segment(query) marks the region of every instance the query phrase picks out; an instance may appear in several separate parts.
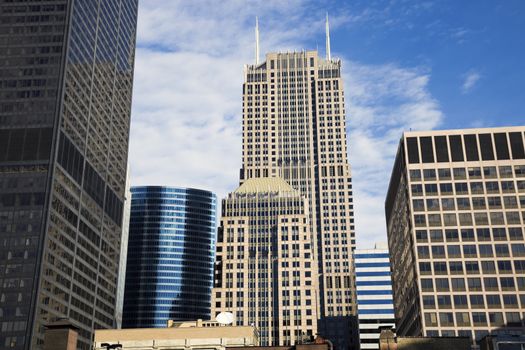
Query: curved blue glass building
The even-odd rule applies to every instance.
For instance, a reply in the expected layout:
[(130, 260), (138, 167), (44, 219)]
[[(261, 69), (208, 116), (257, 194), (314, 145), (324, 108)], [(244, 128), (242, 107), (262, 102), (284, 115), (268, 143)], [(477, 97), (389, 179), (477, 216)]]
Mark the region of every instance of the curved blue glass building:
[(216, 196), (211, 192), (203, 190), (157, 186), (131, 187), (131, 208), (123, 314), (123, 328), (165, 327), (168, 320), (193, 320), (210, 318), (210, 309), (215, 243), (216, 221)]

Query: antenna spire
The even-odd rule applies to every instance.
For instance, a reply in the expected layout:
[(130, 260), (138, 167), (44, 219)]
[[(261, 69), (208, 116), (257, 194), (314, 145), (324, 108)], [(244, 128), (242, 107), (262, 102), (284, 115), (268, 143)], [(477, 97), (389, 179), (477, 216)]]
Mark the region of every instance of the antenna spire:
[(326, 36), (326, 58), (327, 60), (331, 60), (330, 41), (330, 35), (329, 26), (328, 13), (326, 13), (326, 22), (325, 26)]
[(255, 63), (256, 65), (259, 64), (259, 31), (258, 18), (256, 15), (255, 32)]

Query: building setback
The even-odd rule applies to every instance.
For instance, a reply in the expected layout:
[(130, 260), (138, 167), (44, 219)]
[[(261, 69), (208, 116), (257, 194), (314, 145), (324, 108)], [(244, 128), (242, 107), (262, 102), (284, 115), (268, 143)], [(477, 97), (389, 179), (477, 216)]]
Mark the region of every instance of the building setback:
[(41, 2), (14, 0), (0, 2), (0, 267), (0, 317), (2, 321), (0, 347), (18, 349), (42, 349), (44, 325), (60, 318), (69, 318), (78, 330), (78, 349), (90, 349), (93, 329), (114, 327), (115, 323), (115, 305), (128, 151), (128, 143), (137, 14), (137, 0), (52, 0)]
[(195, 189), (155, 186), (132, 187), (128, 251), (123, 314), (123, 328), (164, 328), (169, 320), (184, 321), (182, 320), (210, 319), (210, 309), (216, 229), (216, 196), (212, 192)]
[[(355, 321), (356, 311), (351, 266), (351, 254), (355, 244), (351, 176), (347, 153), (343, 83), (341, 77), (341, 60), (320, 58), (315, 50), (302, 52), (268, 53), (264, 62), (245, 66), (243, 90), (243, 138), (242, 167), (240, 173), (240, 184), (252, 178), (280, 177), (307, 199), (309, 210), (310, 238), (313, 251), (313, 262), (318, 268), (317, 275), (319, 279), (318, 308), (319, 321), (317, 329), (319, 334), (331, 340), (338, 349), (345, 349), (351, 346), (351, 322)], [(284, 334), (274, 334), (280, 340)], [(217, 308), (215, 312), (224, 310)]]
[(298, 343), (315, 335), (317, 328), (317, 268), (313, 262), (313, 248), (311, 243), (308, 204), (307, 200), (282, 179), (274, 178), (255, 178), (247, 180), (222, 202), (222, 214), (218, 237), (212, 307), (215, 313), (221, 310), (233, 312), (237, 325), (255, 325), (259, 331), (262, 345), (289, 345)]
[(478, 340), (490, 332), (523, 332), (525, 309), (525, 247), (524, 232), (525, 204), (525, 173), (524, 126), (495, 128), (404, 133), (399, 146), (386, 201), (388, 237), (393, 273), (393, 286), (398, 336), (467, 336)]
[(356, 287), (358, 311), (360, 349), (379, 349), (379, 339), (382, 329), (391, 329), (395, 327), (391, 274), (389, 255), (386, 245), (377, 244), (374, 249), (356, 249), (353, 254), (356, 277)]

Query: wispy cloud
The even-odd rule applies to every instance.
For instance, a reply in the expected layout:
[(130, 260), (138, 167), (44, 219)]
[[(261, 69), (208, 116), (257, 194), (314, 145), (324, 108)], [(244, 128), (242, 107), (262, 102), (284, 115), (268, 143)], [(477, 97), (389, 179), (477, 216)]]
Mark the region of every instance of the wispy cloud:
[(472, 70), (463, 75), (463, 83), (461, 89), (463, 94), (469, 93), (476, 85), (481, 78), (481, 77), (480, 73), (474, 70)]
[(444, 117), (439, 104), (428, 91), (429, 73), (423, 69), (405, 68), (393, 64), (371, 65), (354, 62), (346, 62), (344, 72), (347, 107), (348, 135), (350, 147), (349, 156), (352, 165), (356, 224), (358, 244), (363, 247), (372, 247), (374, 242), (386, 240), (386, 222), (384, 216), (384, 202), (394, 158), (402, 132), (406, 130), (426, 130), (439, 126)]
[[(237, 187), (241, 155), (241, 90), (243, 65), (254, 61), (253, 25), (255, 14), (260, 15), (261, 37), (261, 51), (294, 50), (313, 47), (306, 41), (324, 31), (324, 11), (316, 2), (304, 1), (200, 1), (150, 0), (140, 2), (139, 25), (130, 149), (132, 185), (159, 184), (194, 187), (212, 190), (222, 197)], [(346, 88), (347, 121), (354, 186), (357, 236), (359, 246), (371, 246), (373, 241), (386, 239), (383, 204), (397, 143), (403, 130), (435, 128), (443, 118), (438, 102), (428, 92), (429, 72), (423, 69), (403, 67), (393, 64), (371, 65), (361, 62), (352, 62), (343, 57), (343, 70)], [(345, 12), (330, 14), (332, 27), (369, 20), (370, 15), (365, 8), (360, 14), (347, 15)]]

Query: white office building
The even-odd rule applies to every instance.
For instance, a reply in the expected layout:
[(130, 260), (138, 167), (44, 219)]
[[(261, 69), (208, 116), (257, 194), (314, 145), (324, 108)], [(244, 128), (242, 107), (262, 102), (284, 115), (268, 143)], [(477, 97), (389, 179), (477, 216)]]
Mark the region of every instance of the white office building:
[(382, 328), (395, 328), (395, 324), (389, 255), (386, 243), (384, 244), (376, 244), (375, 249), (359, 250), (354, 251), (354, 257), (358, 311), (360, 345), (361, 349), (379, 349), (379, 337)]

